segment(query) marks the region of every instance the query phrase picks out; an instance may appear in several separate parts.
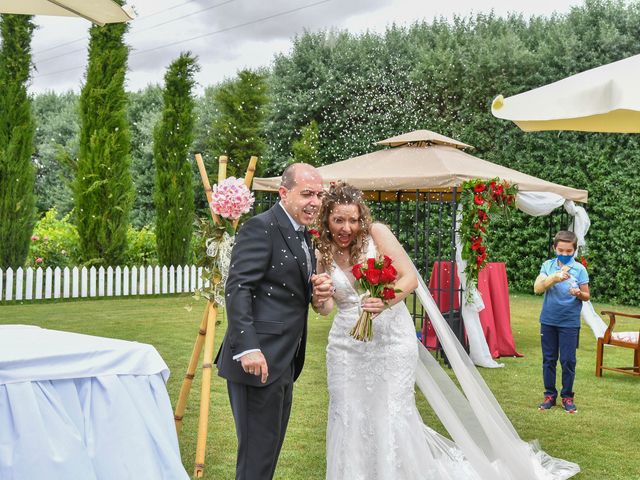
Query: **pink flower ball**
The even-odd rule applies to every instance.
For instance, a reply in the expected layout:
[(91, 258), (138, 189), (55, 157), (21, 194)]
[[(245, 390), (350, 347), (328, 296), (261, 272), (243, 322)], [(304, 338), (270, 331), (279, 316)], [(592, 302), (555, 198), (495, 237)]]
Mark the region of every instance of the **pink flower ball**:
[(40, 264), (43, 263), (43, 258), (39, 257), (37, 258), (36, 258), (35, 262), (36, 264)]
[(255, 200), (254, 196), (244, 183), (243, 179), (238, 179), (234, 177), (230, 177), (212, 187), (212, 200), (210, 205), (213, 212), (225, 218), (232, 220), (238, 219), (243, 214), (249, 212)]

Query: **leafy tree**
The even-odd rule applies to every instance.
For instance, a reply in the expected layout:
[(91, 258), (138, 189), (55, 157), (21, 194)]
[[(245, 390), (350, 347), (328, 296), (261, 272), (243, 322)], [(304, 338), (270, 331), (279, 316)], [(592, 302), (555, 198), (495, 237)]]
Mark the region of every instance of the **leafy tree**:
[(292, 142), (292, 153), (293, 155), (292, 162), (301, 162), (316, 166), (320, 166), (320, 159), (318, 155), (319, 145), (319, 136), (318, 125), (316, 121), (312, 120), (309, 124), (303, 127), (300, 138)]
[(130, 169), (130, 139), (129, 126), (126, 115), (127, 99), (124, 90), (124, 83), (128, 53), (128, 48), (122, 40), (127, 29), (127, 24), (110, 24), (103, 26), (92, 26), (90, 30), (89, 57), (85, 84), (80, 95), (80, 137), (78, 158), (75, 170), (74, 192), (77, 224), (83, 260), (88, 263), (110, 265), (122, 264), (127, 248), (127, 233), (131, 208), (133, 201), (133, 188)]
[(155, 210), (153, 198), (155, 181), (155, 166), (153, 156), (153, 147), (154, 141), (153, 136), (154, 128), (160, 120), (162, 112), (162, 88), (157, 85), (151, 85), (140, 91), (129, 94), (129, 102), (128, 115), (131, 131), (131, 151), (132, 163), (131, 167), (132, 177), (136, 194), (131, 213), (131, 225), (139, 229), (145, 226), (151, 226), (155, 224)]
[(31, 113), (31, 103), (27, 93), (27, 83), (29, 79), (31, 66), (31, 41), (34, 25), (29, 16), (15, 15), (0, 15), (0, 37), (2, 41), (0, 49), (0, 136), (0, 267), (19, 267), (24, 264), (29, 248), (29, 244), (35, 219), (34, 170), (31, 161), (33, 146), (34, 124)]
[(154, 132), (154, 156), (156, 168), (154, 198), (156, 214), (156, 237), (159, 261), (165, 265), (180, 265), (185, 264), (189, 254), (189, 247), (192, 234), (194, 217), (194, 197), (192, 167), (190, 160), (191, 146), (193, 141), (195, 121), (192, 89), (195, 83), (194, 75), (199, 69), (196, 59), (189, 53), (183, 53), (170, 65), (165, 76), (164, 107), (161, 119)]
[[(209, 167), (210, 175), (217, 175), (217, 158), (223, 154), (229, 157), (227, 176), (243, 176), (251, 155), (262, 157), (265, 146), (263, 134), (266, 106), (268, 100), (266, 78), (266, 73), (247, 70), (243, 70), (238, 73), (237, 78), (228, 81), (219, 86), (215, 91), (214, 98), (218, 113), (215, 117), (211, 129), (210, 146), (209, 150), (215, 160), (214, 168)], [(264, 168), (264, 163), (262, 159), (258, 163), (256, 174), (260, 175)]]
[(40, 215), (53, 209), (63, 215), (69, 213), (73, 207), (73, 199), (71, 187), (73, 179), (73, 171), (69, 159), (77, 157), (79, 127), (78, 120), (78, 96), (72, 92), (60, 94), (53, 92), (48, 92), (35, 97), (33, 101), (33, 115), (37, 120), (34, 142), (35, 146), (35, 153), (33, 159), (36, 169), (35, 191), (37, 198), (37, 210)]

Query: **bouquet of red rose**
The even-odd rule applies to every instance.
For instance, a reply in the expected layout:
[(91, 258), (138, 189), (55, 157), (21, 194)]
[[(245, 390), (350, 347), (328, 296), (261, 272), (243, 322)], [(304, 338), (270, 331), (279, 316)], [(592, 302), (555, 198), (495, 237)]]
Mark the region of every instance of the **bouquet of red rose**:
[[(386, 303), (390, 300), (395, 298), (395, 294), (401, 292), (401, 290), (392, 288), (397, 276), (397, 272), (392, 263), (392, 259), (385, 255), (379, 258), (368, 258), (366, 263), (357, 264), (352, 267), (352, 272), (356, 280), (356, 284), (363, 293), (363, 298), (368, 297), (380, 298)], [(369, 341), (373, 339), (372, 324), (372, 313), (367, 311), (363, 311), (354, 327), (349, 334), (358, 341)]]

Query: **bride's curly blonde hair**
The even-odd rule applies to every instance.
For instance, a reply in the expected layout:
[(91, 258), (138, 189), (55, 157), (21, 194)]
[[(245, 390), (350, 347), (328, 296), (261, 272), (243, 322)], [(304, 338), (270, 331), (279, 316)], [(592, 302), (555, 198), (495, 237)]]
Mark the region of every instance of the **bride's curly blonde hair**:
[(319, 236), (316, 245), (320, 253), (320, 261), (327, 272), (331, 272), (333, 268), (332, 236), (329, 227), (329, 217), (336, 205), (354, 205), (358, 206), (360, 228), (356, 236), (355, 243), (350, 246), (350, 265), (359, 263), (368, 246), (368, 238), (372, 221), (370, 210), (364, 201), (362, 191), (342, 181), (332, 183), (323, 198), (318, 220), (318, 226)]

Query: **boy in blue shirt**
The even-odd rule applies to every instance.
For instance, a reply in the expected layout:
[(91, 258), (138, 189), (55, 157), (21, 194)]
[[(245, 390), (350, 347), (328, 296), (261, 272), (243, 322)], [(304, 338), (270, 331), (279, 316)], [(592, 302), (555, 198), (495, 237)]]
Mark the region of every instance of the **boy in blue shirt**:
[(571, 231), (559, 231), (554, 238), (554, 246), (556, 258), (545, 261), (534, 284), (534, 293), (539, 294), (545, 293), (540, 317), (541, 329), (541, 343), (543, 358), (544, 401), (539, 405), (539, 410), (547, 410), (556, 405), (557, 392), (556, 385), (556, 367), (559, 356), (562, 369), (562, 385), (561, 396), (563, 409), (569, 413), (577, 413), (574, 401), (573, 385), (575, 377), (576, 356), (580, 327), (580, 317), (582, 302), (590, 299), (588, 274), (583, 265), (575, 261), (574, 257), (577, 247), (577, 236)]

